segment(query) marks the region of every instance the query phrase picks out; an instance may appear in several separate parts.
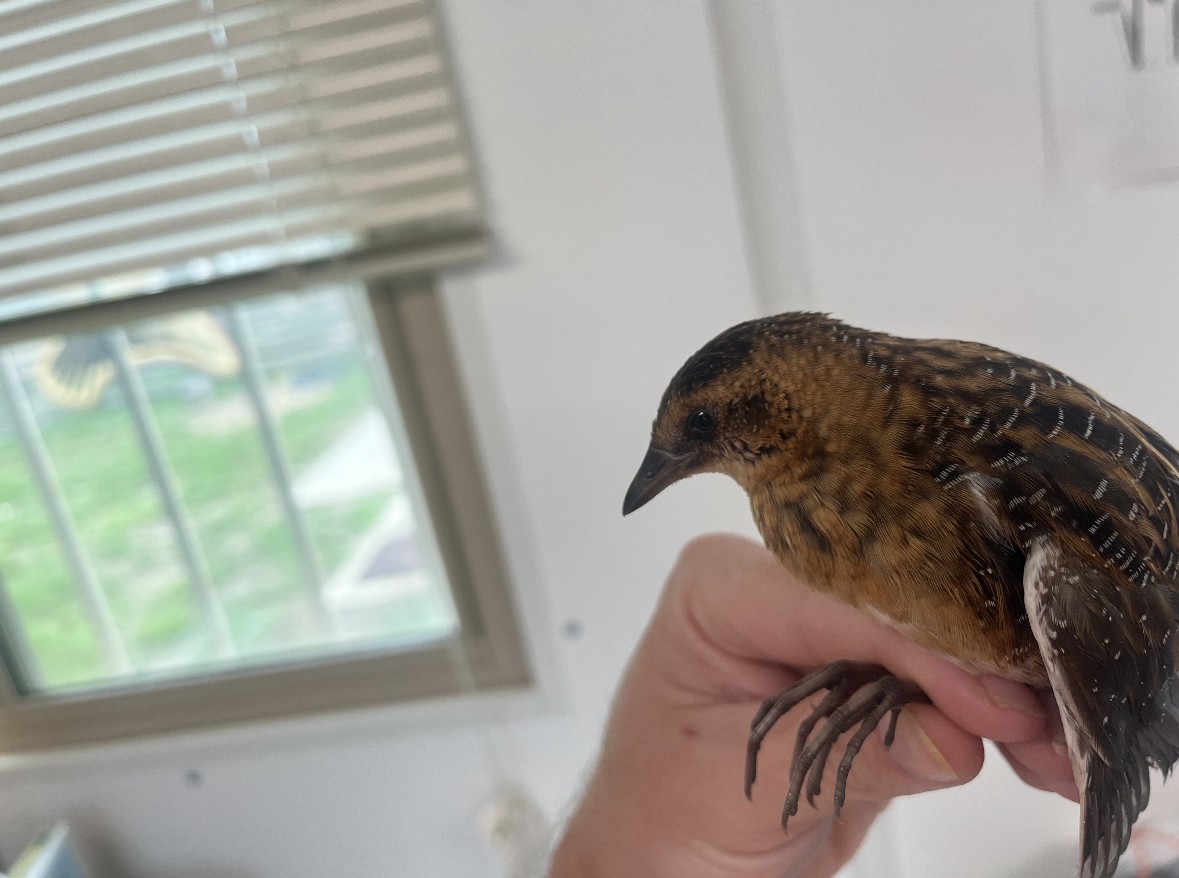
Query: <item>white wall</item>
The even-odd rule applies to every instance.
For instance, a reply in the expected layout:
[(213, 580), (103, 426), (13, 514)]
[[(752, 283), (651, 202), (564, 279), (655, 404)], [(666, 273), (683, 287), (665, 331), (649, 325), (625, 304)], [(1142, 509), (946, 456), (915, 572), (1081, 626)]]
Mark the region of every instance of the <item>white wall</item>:
[[(496, 222), (507, 256), (492, 270), (453, 279), (446, 290), (510, 561), (543, 673), (546, 697), (521, 704), (484, 699), (471, 706), (346, 717), (0, 765), (0, 854), (11, 859), (35, 831), (59, 815), (70, 817), (109, 875), (124, 878), (269, 878), (322, 875), (464, 877), (496, 874), (494, 855), (475, 829), (475, 816), (491, 795), (494, 779), (485, 748), (490, 745), (554, 815), (568, 802), (594, 749), (609, 695), (653, 601), (661, 579), (683, 541), (705, 528), (749, 528), (743, 497), (720, 478), (684, 485), (675, 503), (622, 522), (621, 498), (645, 448), (647, 428), (667, 378), (696, 346), (727, 324), (752, 315), (753, 309), (703, 4), (682, 2), (497, 2), (452, 0), (445, 4)], [(576, 619), (584, 628), (579, 639), (561, 637), (563, 623)], [(203, 783), (186, 783), (188, 769), (200, 770)]]

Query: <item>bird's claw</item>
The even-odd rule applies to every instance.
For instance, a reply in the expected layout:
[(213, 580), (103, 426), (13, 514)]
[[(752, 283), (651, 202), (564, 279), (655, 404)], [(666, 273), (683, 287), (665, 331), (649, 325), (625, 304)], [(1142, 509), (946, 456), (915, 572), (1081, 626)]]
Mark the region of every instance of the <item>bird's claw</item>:
[[(756, 775), (757, 756), (764, 738), (782, 716), (805, 699), (825, 688), (827, 693), (799, 727), (791, 768), (791, 785), (783, 806), (781, 822), (784, 830), (790, 817), (795, 815), (805, 782), (807, 801), (812, 804), (821, 791), (822, 777), (832, 749), (840, 736), (859, 725), (846, 746), (837, 770), (833, 800), (835, 815), (839, 815), (846, 798), (846, 785), (852, 762), (869, 735), (886, 714), (891, 714), (884, 740), (886, 747), (892, 744), (899, 712), (905, 703), (930, 701), (924, 692), (912, 682), (893, 676), (880, 665), (847, 661), (837, 661), (811, 673), (786, 690), (763, 703), (753, 720), (747, 750), (745, 781), (746, 796), (751, 797)], [(816, 733), (815, 728), (824, 717), (826, 722)]]

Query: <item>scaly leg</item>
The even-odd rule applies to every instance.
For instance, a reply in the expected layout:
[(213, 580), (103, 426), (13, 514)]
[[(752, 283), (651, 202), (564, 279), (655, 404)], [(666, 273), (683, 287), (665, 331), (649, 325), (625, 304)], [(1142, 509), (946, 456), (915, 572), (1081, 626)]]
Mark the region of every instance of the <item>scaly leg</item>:
[[(868, 736), (886, 714), (891, 714), (884, 745), (891, 746), (899, 712), (903, 704), (930, 700), (913, 682), (892, 676), (883, 666), (847, 661), (837, 661), (811, 673), (783, 692), (763, 703), (752, 723), (747, 752), (745, 794), (750, 797), (756, 774), (757, 756), (764, 738), (782, 716), (805, 699), (825, 688), (828, 693), (799, 727), (791, 770), (791, 786), (783, 807), (782, 824), (785, 829), (789, 818), (797, 813), (798, 802), (805, 782), (808, 802), (812, 804), (820, 792), (822, 776), (831, 751), (840, 736), (858, 725), (858, 729), (849, 740), (836, 774), (834, 802), (837, 817), (846, 799), (846, 782), (853, 761)], [(828, 721), (814, 734), (815, 727), (824, 717)]]

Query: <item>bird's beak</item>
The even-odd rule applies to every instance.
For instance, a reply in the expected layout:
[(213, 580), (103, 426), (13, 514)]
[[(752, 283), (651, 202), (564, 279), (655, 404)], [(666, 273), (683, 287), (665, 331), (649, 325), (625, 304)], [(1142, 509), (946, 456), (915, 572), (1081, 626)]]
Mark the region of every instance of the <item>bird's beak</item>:
[(694, 456), (690, 454), (674, 455), (652, 444), (650, 445), (637, 473), (631, 483), (625, 496), (623, 507), (624, 516), (641, 507), (671, 484), (694, 473)]

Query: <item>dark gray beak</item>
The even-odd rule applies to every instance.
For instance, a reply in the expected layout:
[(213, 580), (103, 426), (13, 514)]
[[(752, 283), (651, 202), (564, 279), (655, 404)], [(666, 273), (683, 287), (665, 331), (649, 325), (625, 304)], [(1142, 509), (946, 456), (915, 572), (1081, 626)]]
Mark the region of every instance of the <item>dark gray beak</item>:
[(692, 454), (674, 455), (651, 444), (627, 491), (623, 506), (624, 516), (641, 507), (667, 487), (675, 482), (692, 474), (694, 459)]

